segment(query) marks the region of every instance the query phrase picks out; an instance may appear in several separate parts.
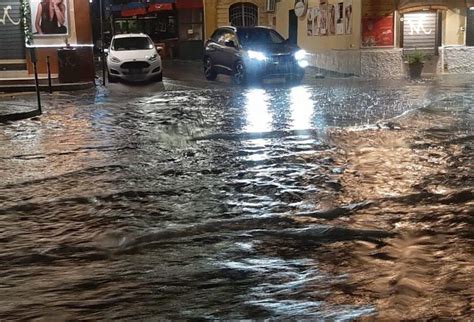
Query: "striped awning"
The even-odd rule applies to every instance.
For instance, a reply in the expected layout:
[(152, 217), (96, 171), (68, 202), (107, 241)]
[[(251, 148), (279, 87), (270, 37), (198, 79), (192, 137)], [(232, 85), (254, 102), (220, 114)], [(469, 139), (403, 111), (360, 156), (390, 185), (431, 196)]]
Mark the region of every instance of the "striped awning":
[(396, 0), (398, 10), (402, 13), (423, 10), (447, 10), (449, 6), (450, 0)]

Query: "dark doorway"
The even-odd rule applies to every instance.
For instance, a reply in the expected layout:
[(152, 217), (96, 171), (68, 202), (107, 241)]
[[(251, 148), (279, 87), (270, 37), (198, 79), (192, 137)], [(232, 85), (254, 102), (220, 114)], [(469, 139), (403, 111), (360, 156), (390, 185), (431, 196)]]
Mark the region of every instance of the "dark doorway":
[(466, 45), (469, 46), (474, 46), (474, 9), (468, 8), (467, 13), (467, 17), (466, 36)]
[(296, 15), (295, 14), (294, 10), (290, 10), (289, 13), (289, 23), (288, 38), (290, 43), (295, 45), (297, 44), (298, 26), (298, 19)]

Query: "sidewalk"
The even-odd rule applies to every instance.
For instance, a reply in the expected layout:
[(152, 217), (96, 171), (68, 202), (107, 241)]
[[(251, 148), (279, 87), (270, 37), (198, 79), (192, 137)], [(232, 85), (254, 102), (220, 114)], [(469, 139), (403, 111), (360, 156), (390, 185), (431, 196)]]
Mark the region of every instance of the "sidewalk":
[[(20, 120), (33, 117), (40, 115), (38, 109), (36, 105), (29, 105), (23, 104), (19, 105), (13, 103), (13, 100), (8, 102), (3, 102), (0, 106), (0, 123), (5, 123), (7, 122)], [(1, 101), (1, 95), (0, 98)]]
[[(3, 79), (0, 79), (0, 93), (31, 92), (35, 92), (36, 90), (34, 79), (20, 82), (16, 81), (13, 82), (17, 84), (2, 84)], [(91, 88), (95, 86), (93, 82), (66, 83), (62, 83), (52, 82), (52, 91), (64, 91), (81, 90)], [(47, 81), (41, 80), (39, 85), (40, 91), (45, 92), (49, 92), (49, 87)]]

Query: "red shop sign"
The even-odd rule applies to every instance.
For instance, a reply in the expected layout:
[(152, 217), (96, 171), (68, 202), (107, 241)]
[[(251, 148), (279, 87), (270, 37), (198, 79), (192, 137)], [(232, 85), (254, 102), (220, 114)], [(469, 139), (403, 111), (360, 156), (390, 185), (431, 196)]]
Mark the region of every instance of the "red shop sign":
[(174, 9), (172, 3), (168, 3), (160, 4), (156, 3), (154, 4), (150, 4), (148, 7), (148, 12), (169, 11)]

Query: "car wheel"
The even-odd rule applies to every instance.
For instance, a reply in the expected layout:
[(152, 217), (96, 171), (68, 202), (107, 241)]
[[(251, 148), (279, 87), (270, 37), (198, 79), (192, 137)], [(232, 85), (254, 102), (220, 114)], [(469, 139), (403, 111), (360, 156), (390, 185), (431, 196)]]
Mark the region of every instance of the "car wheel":
[(113, 77), (110, 73), (106, 74), (108, 75), (108, 79), (109, 83), (116, 83), (118, 80), (118, 78), (114, 76)]
[(212, 61), (210, 57), (206, 57), (204, 61), (204, 73), (207, 80), (213, 81), (217, 78), (217, 74), (213, 66)]
[(233, 73), (232, 78), (234, 84), (239, 85), (245, 85), (247, 80), (247, 77), (245, 67), (242, 61), (240, 61), (235, 64)]

